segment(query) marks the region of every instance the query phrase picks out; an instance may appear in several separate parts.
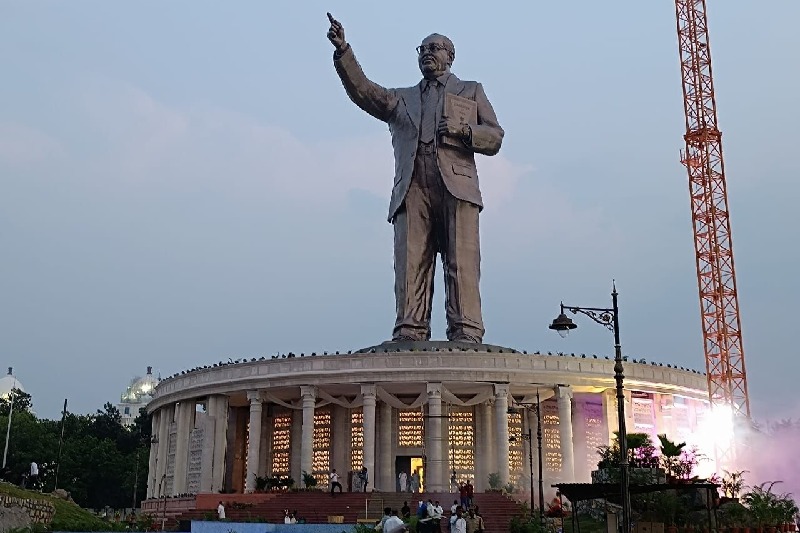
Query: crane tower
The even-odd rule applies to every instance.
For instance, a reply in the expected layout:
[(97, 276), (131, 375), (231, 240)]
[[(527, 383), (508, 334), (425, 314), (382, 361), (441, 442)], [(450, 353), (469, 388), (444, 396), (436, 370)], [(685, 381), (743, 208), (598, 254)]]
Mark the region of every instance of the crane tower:
[(736, 283), (721, 135), (718, 125), (713, 81), (705, 0), (675, 0), (685, 114), (685, 149), (681, 154), (681, 160), (688, 172), (695, 245), (697, 274), (709, 396), (712, 408), (724, 407), (731, 409), (735, 427), (750, 418), (750, 412)]

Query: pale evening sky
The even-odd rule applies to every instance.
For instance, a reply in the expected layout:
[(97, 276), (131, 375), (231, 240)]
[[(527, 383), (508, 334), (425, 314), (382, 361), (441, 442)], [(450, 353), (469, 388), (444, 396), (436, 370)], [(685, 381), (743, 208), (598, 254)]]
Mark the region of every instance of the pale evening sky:
[[(586, 318), (566, 341), (547, 329), (561, 301), (580, 306), (607, 306), (613, 277), (620, 292), (623, 351), (627, 356), (704, 369), (686, 170), (678, 163), (684, 127), (674, 8), (672, 0), (597, 2), (406, 2), (399, 8), (383, 2), (307, 2), (4, 2), (0, 8), (0, 291), (0, 354), (32, 395), (38, 415), (56, 418), (65, 397), (74, 412), (88, 413), (117, 398), (130, 379), (151, 364), (161, 375), (236, 357), (355, 349), (388, 339), (393, 321), (392, 229), (385, 219), (393, 169), (388, 129), (349, 102), (332, 67), (326, 11), (334, 12), (369, 77), (386, 86), (408, 86), (419, 80), (414, 47), (432, 31), (450, 35), (458, 50), (453, 72), (482, 82), (507, 135), (500, 155), (478, 161), (486, 206), (481, 219), (485, 342), (529, 350), (612, 355), (612, 337)], [(754, 413), (761, 419), (800, 416), (794, 385), (800, 372), (796, 343), (800, 286), (796, 283), (800, 137), (798, 1), (708, 0), (719, 120), (723, 133), (748, 376)], [(435, 306), (435, 338), (444, 338), (441, 289)]]

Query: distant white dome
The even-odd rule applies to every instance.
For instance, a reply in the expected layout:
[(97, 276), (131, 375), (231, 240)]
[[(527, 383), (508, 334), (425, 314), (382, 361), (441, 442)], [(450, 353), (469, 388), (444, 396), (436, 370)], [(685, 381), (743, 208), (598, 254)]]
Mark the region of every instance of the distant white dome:
[(19, 390), (24, 392), (26, 390), (24, 388), (17, 378), (13, 375), (13, 371), (12, 367), (8, 367), (8, 373), (0, 379), (0, 397), (4, 398), (8, 398), (12, 389), (15, 388)]
[(159, 380), (152, 375), (152, 367), (148, 366), (146, 376), (134, 378), (126, 390), (121, 396), (122, 403), (131, 403), (136, 404), (149, 402), (153, 395), (155, 387), (159, 384)]

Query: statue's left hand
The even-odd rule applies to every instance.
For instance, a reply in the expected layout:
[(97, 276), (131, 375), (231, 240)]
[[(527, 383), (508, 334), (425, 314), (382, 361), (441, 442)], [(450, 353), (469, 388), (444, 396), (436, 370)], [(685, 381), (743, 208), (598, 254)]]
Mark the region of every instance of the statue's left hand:
[(442, 116), (438, 125), (437, 131), (440, 136), (447, 136), (462, 140), (466, 140), (469, 135), (469, 127), (445, 116)]

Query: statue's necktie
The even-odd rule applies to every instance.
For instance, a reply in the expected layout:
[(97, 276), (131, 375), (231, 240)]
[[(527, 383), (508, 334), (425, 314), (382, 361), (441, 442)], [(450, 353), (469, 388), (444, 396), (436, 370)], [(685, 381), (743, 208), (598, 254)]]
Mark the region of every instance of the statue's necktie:
[(421, 122), (420, 141), (424, 143), (429, 143), (433, 141), (436, 130), (435, 118), (438, 101), (437, 81), (431, 79), (427, 84), (422, 96), (423, 103), (422, 110)]

